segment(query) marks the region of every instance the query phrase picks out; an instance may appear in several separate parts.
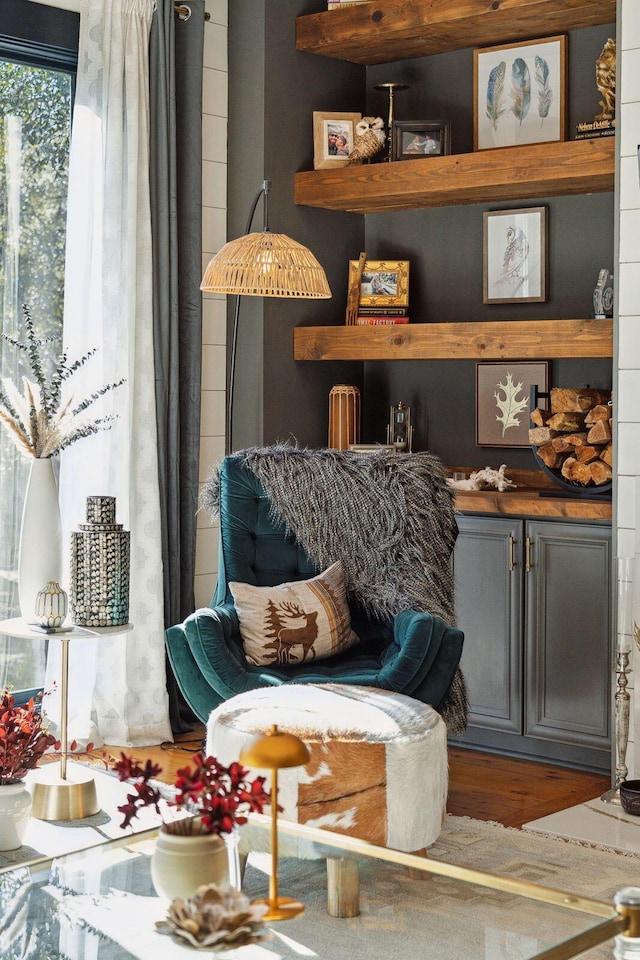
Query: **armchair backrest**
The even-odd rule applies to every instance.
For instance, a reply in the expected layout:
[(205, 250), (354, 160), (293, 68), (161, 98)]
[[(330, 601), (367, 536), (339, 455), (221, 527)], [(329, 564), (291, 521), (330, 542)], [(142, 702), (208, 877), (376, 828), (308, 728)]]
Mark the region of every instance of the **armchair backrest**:
[(302, 548), (297, 545), (293, 537), (287, 535), (284, 523), (274, 521), (271, 515), (271, 503), (256, 475), (236, 458), (228, 457), (222, 462), (219, 473), (219, 499), (220, 545), (218, 582), (213, 604), (233, 601), (228, 585), (229, 581), (238, 581), (258, 586), (271, 586), (290, 581), (308, 579), (321, 571), (309, 559)]

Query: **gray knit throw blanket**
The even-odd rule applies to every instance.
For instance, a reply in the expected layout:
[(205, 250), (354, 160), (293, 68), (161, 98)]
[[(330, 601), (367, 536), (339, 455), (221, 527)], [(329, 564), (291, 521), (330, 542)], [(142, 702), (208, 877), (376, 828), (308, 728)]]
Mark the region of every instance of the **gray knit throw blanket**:
[[(433, 613), (454, 626), (454, 586), (451, 557), (457, 534), (452, 490), (447, 486), (441, 462), (430, 453), (399, 454), (382, 451), (366, 453), (328, 449), (303, 449), (284, 444), (271, 447), (247, 449), (233, 454), (258, 477), (270, 501), (274, 520), (282, 520), (288, 532), (321, 570), (342, 559), (349, 595), (372, 617), (388, 622), (404, 608)], [(452, 731), (461, 732), (466, 728), (467, 701), (462, 674), (458, 671), (442, 713)], [(216, 469), (205, 484), (201, 503), (216, 516), (218, 512), (219, 476)]]

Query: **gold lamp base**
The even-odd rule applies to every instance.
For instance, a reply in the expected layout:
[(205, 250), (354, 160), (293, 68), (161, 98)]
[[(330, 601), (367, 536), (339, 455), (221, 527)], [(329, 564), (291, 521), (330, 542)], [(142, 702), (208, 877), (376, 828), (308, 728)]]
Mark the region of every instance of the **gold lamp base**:
[(291, 898), (278, 896), (274, 902), (269, 898), (261, 898), (251, 901), (261, 905), (265, 905), (269, 908), (262, 918), (265, 922), (290, 919), (295, 917), (303, 913), (305, 908), (301, 902)]
[(47, 821), (66, 821), (82, 819), (97, 813), (100, 809), (97, 796), (94, 778), (88, 770), (74, 765), (66, 770), (66, 777), (61, 776), (61, 763), (57, 762), (39, 767), (29, 780), (33, 799), (32, 817)]

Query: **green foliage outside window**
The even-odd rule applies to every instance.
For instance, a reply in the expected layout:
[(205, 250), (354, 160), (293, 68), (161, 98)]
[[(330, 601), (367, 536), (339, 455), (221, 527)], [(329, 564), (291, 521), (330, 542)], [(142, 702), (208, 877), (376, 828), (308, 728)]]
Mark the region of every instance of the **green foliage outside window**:
[[(22, 328), (23, 304), (27, 303), (37, 320), (39, 336), (59, 336), (62, 328), (64, 284), (66, 213), (73, 85), (73, 73), (0, 59), (0, 333), (17, 336)], [(18, 547), (22, 508), (29, 466), (6, 437), (0, 436), (0, 620), (19, 615), (17, 585)], [(0, 685), (10, 684), (15, 689), (37, 686), (42, 680), (44, 646), (0, 637)], [(16, 384), (29, 372), (18, 352), (0, 338), (0, 377), (10, 377)], [(52, 361), (60, 346), (53, 341), (50, 347)]]

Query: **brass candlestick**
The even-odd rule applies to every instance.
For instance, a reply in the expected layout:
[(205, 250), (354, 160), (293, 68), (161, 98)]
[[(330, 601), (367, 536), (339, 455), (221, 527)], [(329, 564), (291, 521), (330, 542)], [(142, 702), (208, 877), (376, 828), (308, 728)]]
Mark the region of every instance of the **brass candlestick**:
[(396, 91), (407, 89), (409, 85), (398, 82), (387, 82), (374, 85), (374, 89), (388, 91), (389, 101), (387, 140), (387, 160), (389, 163), (392, 159), (392, 128), (394, 116), (394, 95)]
[(269, 883), (269, 896), (255, 901), (267, 905), (268, 909), (263, 918), (266, 922), (292, 918), (304, 912), (304, 905), (298, 900), (278, 896), (278, 851), (277, 816), (278, 770), (306, 764), (310, 758), (309, 749), (298, 737), (278, 730), (277, 725), (273, 725), (268, 734), (259, 734), (252, 738), (242, 750), (239, 759), (245, 766), (270, 769), (272, 777), (271, 788), (271, 808), (272, 816), (271, 839), (271, 873)]

